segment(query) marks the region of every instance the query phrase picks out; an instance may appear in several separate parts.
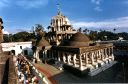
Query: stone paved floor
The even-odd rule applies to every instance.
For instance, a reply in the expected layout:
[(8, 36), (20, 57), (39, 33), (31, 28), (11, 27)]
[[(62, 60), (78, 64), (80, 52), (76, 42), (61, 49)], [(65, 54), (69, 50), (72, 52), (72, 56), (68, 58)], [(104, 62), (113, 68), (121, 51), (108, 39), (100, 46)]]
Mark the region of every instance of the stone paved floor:
[(37, 63), (39, 64), (34, 64), (37, 69), (43, 74), (46, 76), (44, 77), (48, 77), (47, 78), (49, 81), (48, 80), (49, 84), (59, 84), (57, 82), (53, 77), (54, 75), (59, 73), (61, 72), (54, 67), (50, 65), (41, 63)]
[(122, 64), (118, 63), (117, 64), (110, 68), (102, 72), (97, 75), (92, 77), (86, 76), (82, 77), (78, 77), (74, 75), (67, 71), (61, 71), (54, 67), (50, 65), (46, 64), (37, 64), (37, 65), (46, 70), (47, 73), (50, 74), (49, 77), (50, 78), (54, 81), (54, 84), (55, 84), (56, 81), (57, 84), (70, 83), (121, 83), (125, 82), (123, 81), (128, 82), (127, 80), (128, 80), (126, 77), (124, 81), (124, 75), (122, 67)]

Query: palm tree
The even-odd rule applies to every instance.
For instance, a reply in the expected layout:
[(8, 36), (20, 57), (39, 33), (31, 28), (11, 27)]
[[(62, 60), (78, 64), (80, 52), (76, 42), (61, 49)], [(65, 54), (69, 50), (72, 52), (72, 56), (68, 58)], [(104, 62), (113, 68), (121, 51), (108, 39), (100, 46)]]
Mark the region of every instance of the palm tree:
[(51, 27), (49, 26), (48, 27), (47, 26), (48, 32)]
[(44, 27), (40, 24), (36, 24), (35, 29), (36, 32), (43, 31), (44, 29)]
[(82, 30), (82, 28), (81, 27), (76, 31), (81, 32)]
[(116, 28), (113, 29), (113, 30), (115, 34)]
[(86, 27), (83, 31), (83, 32), (87, 34), (88, 30)]

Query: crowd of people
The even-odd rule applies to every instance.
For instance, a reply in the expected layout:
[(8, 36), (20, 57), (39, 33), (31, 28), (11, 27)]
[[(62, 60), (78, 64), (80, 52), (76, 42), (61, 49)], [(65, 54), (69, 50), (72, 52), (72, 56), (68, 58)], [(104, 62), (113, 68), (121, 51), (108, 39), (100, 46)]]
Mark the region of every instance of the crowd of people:
[(39, 77), (35, 75), (33, 70), (33, 66), (30, 64), (29, 63), (26, 58), (27, 57), (21, 56), (23, 55), (18, 55), (16, 62), (17, 71), (19, 80), (19, 84), (38, 84), (39, 80)]

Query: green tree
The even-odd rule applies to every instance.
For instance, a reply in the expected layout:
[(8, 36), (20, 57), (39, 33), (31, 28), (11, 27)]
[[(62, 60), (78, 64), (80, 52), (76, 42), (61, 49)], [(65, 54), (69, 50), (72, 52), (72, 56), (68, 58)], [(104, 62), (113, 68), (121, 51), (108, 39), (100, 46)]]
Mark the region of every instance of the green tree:
[(3, 36), (4, 42), (9, 42), (9, 35), (8, 34), (4, 34)]
[(81, 27), (76, 31), (81, 32), (82, 32), (82, 28)]
[(118, 40), (119, 36), (125, 38), (125, 39), (128, 38), (128, 34), (126, 33), (121, 33), (117, 34), (109, 31), (101, 30), (99, 32), (90, 30), (90, 33), (87, 35), (89, 36), (91, 40), (103, 40), (101, 41), (110, 40)]
[(86, 34), (88, 33), (88, 29), (86, 28), (82, 31)]
[[(113, 33), (114, 32), (106, 31), (105, 30), (103, 31), (98, 32), (97, 39), (99, 40), (117, 40), (118, 38), (117, 34)], [(107, 36), (107, 39), (106, 38)]]
[(22, 42), (21, 41), (23, 42), (26, 41), (30, 41), (31, 37), (30, 39), (30, 33), (29, 33), (25, 31), (21, 31), (23, 32), (19, 32), (13, 35), (14, 41), (18, 42)]
[(43, 31), (44, 31), (44, 27), (40, 24), (36, 24), (35, 26), (35, 30), (36, 32)]
[(4, 42), (13, 42), (14, 41), (13, 34), (4, 34), (3, 39), (4, 37)]
[(96, 41), (94, 40), (98, 40), (97, 39), (98, 32), (96, 31), (90, 31), (89, 35), (90, 39)]
[(37, 40), (39, 40), (43, 37), (45, 36), (44, 27), (40, 24), (36, 24), (35, 27), (35, 33), (38, 35), (36, 36)]
[(119, 37), (123, 37), (124, 40), (128, 40), (128, 33), (124, 32), (120, 33), (118, 33), (118, 34)]

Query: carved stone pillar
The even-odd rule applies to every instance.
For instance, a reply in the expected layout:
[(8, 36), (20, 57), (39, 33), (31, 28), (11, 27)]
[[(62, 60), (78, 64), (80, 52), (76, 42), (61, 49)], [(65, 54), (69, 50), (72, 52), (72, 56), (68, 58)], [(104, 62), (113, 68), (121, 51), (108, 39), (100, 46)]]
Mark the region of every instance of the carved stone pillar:
[(44, 59), (47, 60), (47, 50), (44, 50)]
[(73, 66), (76, 67), (76, 54), (74, 54), (73, 59)]
[(103, 54), (104, 56), (103, 51), (103, 49), (100, 50), (101, 60), (103, 60), (104, 59)]
[(111, 51), (111, 46), (109, 49), (110, 53), (109, 51), (109, 55), (110, 57), (112, 52)]
[(69, 40), (71, 36), (69, 34), (68, 38)]
[(44, 53), (46, 52), (42, 51), (42, 58), (44, 58)]
[(70, 66), (71, 65), (71, 61), (70, 63), (71, 59), (71, 55), (69, 54), (68, 54), (67, 58), (67, 62)]
[(107, 48), (105, 48), (105, 55), (107, 59), (108, 57), (108, 55)]
[(62, 52), (58, 51), (58, 61), (62, 61), (60, 59), (61, 54), (60, 53)]
[(60, 21), (58, 19), (58, 31), (62, 30), (60, 28)]
[(105, 49), (102, 49), (102, 51), (103, 61), (105, 58)]
[(88, 62), (88, 53), (86, 53), (84, 54), (85, 58), (85, 63), (87, 66)]
[(97, 60), (100, 59), (100, 52), (101, 51), (97, 50)]
[(47, 50), (45, 50), (45, 56), (47, 59)]
[(83, 70), (83, 67), (82, 64), (83, 66), (82, 61), (82, 54), (80, 54), (79, 57), (79, 69), (82, 70)]
[(36, 50), (33, 55), (34, 58), (36, 58)]
[(98, 62), (98, 55), (99, 55), (97, 50), (96, 53), (96, 62)]
[(93, 66), (94, 63), (94, 52), (91, 52), (91, 62)]
[(35, 53), (35, 58), (38, 60), (36, 61), (40, 61), (39, 56), (39, 50), (37, 49)]
[(113, 48), (112, 46), (112, 52), (111, 57), (112, 55), (112, 60), (114, 60)]
[(101, 49), (97, 52), (99, 52), (99, 57), (102, 61), (102, 58)]
[(110, 55), (110, 48), (108, 46), (108, 59)]
[(112, 53), (111, 54), (113, 55), (113, 47), (111, 47), (111, 51)]
[(103, 52), (104, 60), (106, 57), (106, 52), (104, 47)]
[(66, 63), (66, 58), (64, 52), (62, 53), (63, 57), (63, 62)]

